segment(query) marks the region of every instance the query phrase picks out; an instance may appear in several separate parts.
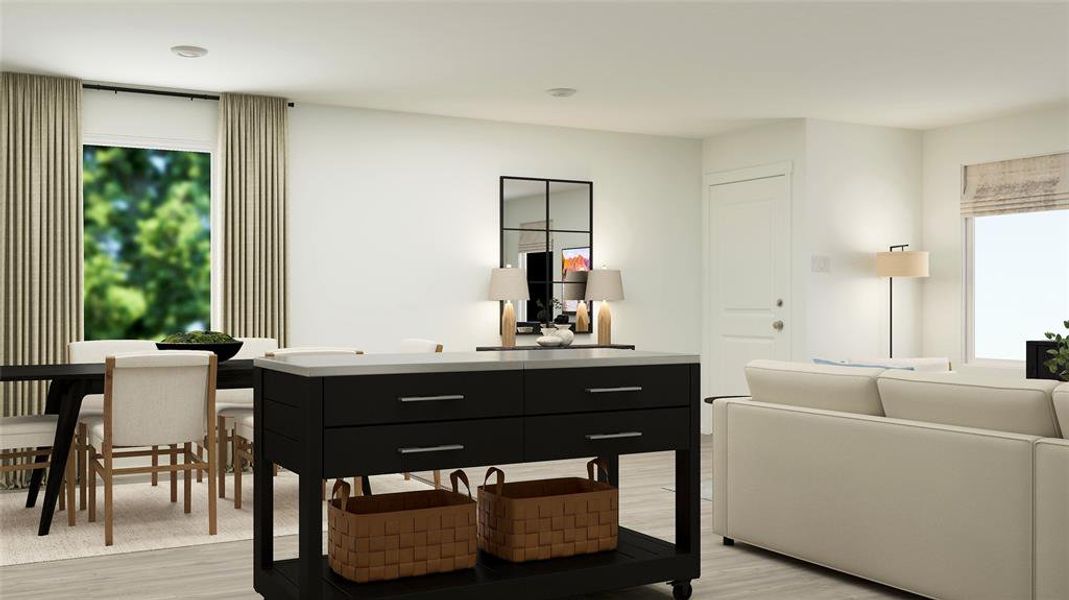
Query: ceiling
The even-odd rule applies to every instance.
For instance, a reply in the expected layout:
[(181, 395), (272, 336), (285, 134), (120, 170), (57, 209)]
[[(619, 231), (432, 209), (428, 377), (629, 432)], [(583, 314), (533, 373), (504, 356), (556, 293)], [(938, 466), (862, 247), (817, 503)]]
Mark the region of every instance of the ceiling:
[[(4, 2), (0, 7), (0, 62), (5, 70), (61, 74), (94, 81), (208, 91), (237, 91), (285, 96), (295, 101), (629, 132), (698, 137), (770, 119), (804, 117), (922, 129), (964, 122), (1069, 100), (1069, 3), (939, 3), (917, 2), (857, 3), (615, 3), (593, 2), (462, 3), (170, 2)], [(207, 57), (193, 60), (173, 56), (170, 45), (197, 44), (211, 50)], [(551, 98), (544, 89), (567, 86), (580, 90), (571, 98)]]

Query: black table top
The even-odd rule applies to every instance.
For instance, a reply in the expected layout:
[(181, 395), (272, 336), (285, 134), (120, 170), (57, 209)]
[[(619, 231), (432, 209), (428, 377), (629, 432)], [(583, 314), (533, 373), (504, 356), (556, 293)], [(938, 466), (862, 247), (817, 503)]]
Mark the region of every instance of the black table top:
[[(0, 381), (23, 381), (46, 380), (81, 379), (103, 378), (105, 369), (104, 363), (72, 363), (66, 364), (31, 365), (0, 365)], [(220, 373), (252, 371), (253, 365), (253, 359), (232, 359), (218, 364), (218, 371)]]

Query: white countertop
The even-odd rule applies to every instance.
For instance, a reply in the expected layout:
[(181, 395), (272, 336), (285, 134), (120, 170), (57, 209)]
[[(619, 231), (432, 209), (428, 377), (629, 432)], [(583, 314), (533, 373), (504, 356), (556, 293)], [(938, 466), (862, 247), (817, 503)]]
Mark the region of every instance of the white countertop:
[(254, 366), (307, 377), (423, 373), (603, 367), (632, 366), (699, 363), (698, 355), (611, 349), (575, 349), (569, 350), (455, 352), (436, 353), (343, 355), (339, 354), (303, 354), (255, 359)]

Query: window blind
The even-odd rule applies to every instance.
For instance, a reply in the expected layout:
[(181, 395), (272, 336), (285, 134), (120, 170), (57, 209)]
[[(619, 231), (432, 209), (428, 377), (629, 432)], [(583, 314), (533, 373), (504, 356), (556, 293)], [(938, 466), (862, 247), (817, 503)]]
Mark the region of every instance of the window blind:
[(964, 172), (964, 183), (961, 204), (961, 214), (966, 217), (1069, 209), (1069, 152), (1042, 156), (1001, 161), (966, 166)]
[(552, 237), (548, 240), (551, 247), (547, 248), (547, 242), (546, 229), (552, 227), (552, 222), (542, 221), (523, 223), (519, 226), (524, 230), (520, 232), (518, 244), (518, 251), (521, 253), (542, 252), (551, 251), (553, 242)]

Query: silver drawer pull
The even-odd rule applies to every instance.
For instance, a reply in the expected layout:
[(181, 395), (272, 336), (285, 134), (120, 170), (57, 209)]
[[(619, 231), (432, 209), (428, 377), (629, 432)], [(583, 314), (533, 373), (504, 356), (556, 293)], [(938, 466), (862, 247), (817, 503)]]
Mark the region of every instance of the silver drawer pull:
[(462, 400), (466, 397), (463, 395), (439, 395), (435, 396), (421, 396), (399, 397), (399, 401), (403, 403), (422, 402), (441, 401)]
[(588, 388), (584, 391), (591, 394), (613, 393), (624, 392), (639, 392), (644, 389), (640, 386), (622, 386), (624, 387), (601, 388)]
[(642, 437), (643, 433), (635, 431), (636, 432), (625, 432), (606, 434), (587, 434), (585, 438), (592, 441), (601, 440), (632, 438)]
[(465, 446), (457, 444), (450, 445), (446, 445), (427, 447), (417, 447), (399, 448), (398, 452), (403, 455), (409, 454), (430, 453), (435, 452), (454, 451), (463, 450)]

